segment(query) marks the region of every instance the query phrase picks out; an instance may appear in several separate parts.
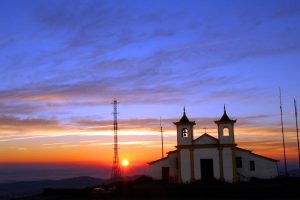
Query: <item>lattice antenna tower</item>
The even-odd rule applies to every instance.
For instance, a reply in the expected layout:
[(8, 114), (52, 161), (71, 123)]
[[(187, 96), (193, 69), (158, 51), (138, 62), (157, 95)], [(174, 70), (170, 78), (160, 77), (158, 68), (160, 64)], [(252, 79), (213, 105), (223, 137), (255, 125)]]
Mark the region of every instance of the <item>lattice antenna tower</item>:
[(114, 99), (113, 104), (113, 111), (114, 121), (113, 125), (114, 131), (114, 144), (113, 148), (114, 152), (113, 161), (111, 177), (112, 180), (117, 180), (121, 178), (121, 171), (119, 162), (118, 149), (119, 149), (118, 144), (118, 126), (117, 117), (118, 113), (117, 108), (118, 103), (116, 99)]

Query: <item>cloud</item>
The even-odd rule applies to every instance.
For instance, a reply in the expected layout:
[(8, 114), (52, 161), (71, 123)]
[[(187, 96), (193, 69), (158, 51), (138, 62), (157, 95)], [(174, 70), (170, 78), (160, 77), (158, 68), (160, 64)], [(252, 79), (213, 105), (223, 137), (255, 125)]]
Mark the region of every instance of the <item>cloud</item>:
[[(267, 2), (236, 3), (226, 7), (225, 12), (223, 3), (213, 4), (195, 2), (187, 3), (153, 2), (145, 9), (145, 3), (119, 2), (115, 4), (108, 1), (91, 1), (83, 3), (78, 1), (52, 1), (46, 3), (28, 3), (22, 10), (22, 15), (12, 16), (16, 11), (6, 10), (12, 20), (8, 20), (7, 27), (1, 32), (0, 43), (2, 49), (0, 61), (2, 67), (0, 91), (0, 142), (8, 146), (14, 143), (18, 145), (38, 141), (45, 148), (60, 147), (71, 151), (82, 146), (92, 146), (100, 143), (110, 145), (112, 126), (106, 115), (108, 105), (115, 97), (125, 106), (135, 105), (142, 109), (148, 105), (160, 109), (162, 105), (167, 107), (182, 104), (206, 104), (210, 106), (217, 101), (225, 101), (238, 104), (250, 103), (257, 105), (260, 110), (272, 96), (263, 79), (267, 77), (275, 80), (276, 75), (273, 68), (268, 69), (269, 57), (276, 62), (282, 55), (289, 56), (300, 50), (299, 29), (296, 24), (299, 12), (299, 4), (281, 2), (271, 5)], [(280, 138), (276, 122), (271, 115), (257, 115), (238, 118), (237, 138), (242, 144), (249, 145), (257, 143), (259, 149), (265, 144), (268, 149), (273, 145), (278, 146)], [(124, 119), (119, 120), (120, 135), (126, 147), (128, 142), (135, 141), (138, 146), (142, 140), (149, 142), (148, 146), (158, 147), (159, 120), (153, 117), (149, 108), (145, 108), (145, 119), (134, 119), (124, 115)], [(217, 130), (212, 118), (196, 117), (195, 135), (199, 136), (204, 131), (202, 125), (208, 126), (208, 133), (216, 135)], [(164, 120), (164, 132), (170, 149), (175, 138), (175, 129), (173, 123), (177, 118), (170, 116)], [(265, 64), (268, 74), (262, 74), (256, 61)], [(284, 60), (280, 70), (285, 71), (286, 64), (296, 63), (293, 59)], [(288, 139), (293, 141), (292, 129), (289, 123), (286, 130)], [(272, 138), (268, 142), (264, 137)]]
[(40, 137), (44, 135), (56, 135), (53, 133), (57, 132), (61, 132), (63, 131), (67, 132), (67, 126), (63, 126), (55, 119), (32, 118), (21, 118), (15, 117), (1, 116), (0, 119), (0, 126), (1, 134), (0, 139), (3, 139), (0, 141), (8, 141), (19, 140), (30, 139)]
[[(129, 146), (136, 145), (149, 145), (153, 144), (153, 141), (142, 141), (136, 140), (138, 141), (128, 141), (122, 142), (121, 140), (118, 144), (122, 146), (125, 145), (131, 145)], [(101, 143), (97, 142), (99, 143), (90, 143), (86, 145), (91, 146), (111, 146), (115, 143), (111, 142), (99, 142)]]
[[(41, 118), (25, 118), (2, 116), (0, 119), (0, 128), (2, 132), (1, 136), (2, 140), (8, 140), (33, 139), (29, 136), (35, 137), (69, 135), (80, 135), (84, 134), (89, 135), (110, 135), (113, 129), (112, 120), (100, 119), (96, 120), (92, 118), (79, 118), (81, 117), (74, 118), (70, 121), (58, 121), (57, 119)], [(120, 135), (131, 135), (135, 136), (140, 135), (151, 135), (155, 132), (160, 132), (160, 119), (156, 118), (146, 118), (144, 119), (118, 119), (118, 125), (120, 129)], [(238, 122), (237, 124), (240, 130), (244, 132), (244, 129), (253, 132), (276, 132), (277, 128), (277, 124), (273, 122), (274, 115), (269, 114), (269, 115), (264, 114), (262, 115), (255, 115), (242, 117), (238, 117)], [(216, 126), (213, 122), (220, 117), (216, 116), (215, 118), (207, 117), (193, 117), (189, 120), (196, 120), (195, 133), (202, 133), (203, 126), (216, 130)], [(164, 133), (165, 131), (167, 136), (168, 134), (175, 135), (175, 127), (173, 123), (179, 120), (179, 118), (164, 118), (163, 123)], [(286, 128), (286, 132), (292, 132), (293, 128)], [(264, 120), (264, 123), (259, 123)]]
[[(55, 120), (50, 120), (47, 126), (47, 120), (39, 119), (12, 119), (14, 120), (4, 119), (0, 125), (1, 133), (4, 124), (8, 125), (4, 128), (9, 128), (8, 124), (14, 128), (18, 127), (20, 134), (8, 136), (1, 135), (0, 141), (1, 145), (0, 152), (8, 146), (16, 148), (25, 148), (29, 151), (43, 151), (44, 154), (59, 151), (64, 155), (72, 154), (79, 149), (91, 150), (92, 149), (111, 154), (111, 147), (113, 144), (113, 139), (112, 122), (104, 120), (75, 119), (65, 124), (61, 123), (56, 126), (60, 127), (52, 132), (47, 131), (49, 126), (58, 124)], [(235, 129), (235, 138), (240, 147), (252, 150), (263, 155), (277, 158), (278, 154), (274, 157), (274, 149), (280, 150), (281, 146), (281, 130), (279, 126), (277, 127), (271, 123), (260, 124), (256, 121), (265, 120), (274, 116), (270, 115), (257, 115), (255, 116), (246, 116), (238, 119)], [(137, 119), (119, 120), (119, 144), (123, 152), (129, 152), (141, 148), (141, 151), (147, 151), (149, 154), (149, 149), (156, 152), (156, 149), (160, 149), (160, 134), (159, 119), (155, 118)], [(163, 126), (165, 146), (165, 151), (173, 150), (176, 143), (176, 133), (175, 126), (172, 122), (177, 121), (177, 118), (168, 118), (163, 120)], [(204, 133), (202, 126), (207, 125), (208, 128), (206, 132), (217, 137), (217, 127), (214, 123), (215, 118), (190, 118), (196, 122), (194, 133), (195, 139)], [(295, 148), (294, 127), (285, 127), (286, 144), (289, 152), (294, 152)], [(41, 124), (44, 129), (38, 128), (41, 135), (36, 135), (30, 130), (25, 136), (23, 132), (28, 131), (28, 126), (34, 129)], [(290, 154), (290, 158), (294, 158), (294, 154)], [(89, 159), (86, 155), (85, 159)]]
[(10, 104), (0, 103), (0, 114), (3, 115), (7, 115), (24, 114), (31, 114), (36, 112), (42, 110), (40, 107), (28, 104)]
[[(163, 81), (163, 77), (159, 77), (154, 73), (147, 71), (146, 74), (144, 70), (133, 74), (123, 75), (111, 78), (105, 77), (101, 79), (88, 81), (82, 81), (75, 84), (65, 84), (43, 85), (19, 88), (2, 91), (0, 95), (0, 99), (2, 102), (13, 101), (21, 103), (64, 103), (68, 104), (77, 103), (83, 103), (90, 104), (97, 103), (98, 105), (105, 104), (116, 96), (124, 103), (139, 103), (137, 102), (148, 103), (177, 102), (179, 100), (184, 101), (188, 99), (182, 98), (182, 94), (186, 91), (184, 85), (191, 90), (200, 86), (196, 84), (204, 83), (200, 87), (208, 86), (211, 82), (212, 85), (222, 85), (226, 80), (222, 79), (212, 78), (208, 76), (202, 80), (196, 82), (192, 79), (180, 87), (176, 84), (172, 84), (172, 81), (167, 78)], [(157, 82), (153, 82), (153, 78), (157, 80)]]
[(8, 126), (21, 127), (19, 126), (26, 127), (42, 127), (49, 126), (58, 125), (58, 124), (57, 120), (51, 119), (32, 119), (28, 118), (26, 119), (22, 119), (14, 117), (8, 117), (2, 116), (0, 119), (0, 126)]
[[(52, 2), (47, 6), (42, 3), (36, 4), (35, 19), (45, 27), (45, 34), (53, 33), (55, 42), (58, 36), (54, 31), (65, 31), (71, 34), (60, 36), (55, 47), (44, 45), (48, 48), (36, 46), (44, 50), (34, 55), (28, 52), (30, 56), (24, 61), (19, 61), (12, 55), (13, 61), (9, 66), (21, 66), (11, 76), (25, 73), (27, 77), (34, 77), (35, 82), (30, 81), (25, 84), (19, 84), (15, 87), (1, 90), (1, 101), (5, 102), (13, 100), (20, 104), (25, 103), (49, 103), (71, 105), (90, 105), (107, 103), (111, 98), (119, 96), (123, 103), (157, 103), (190, 101), (181, 94), (193, 94), (197, 99), (201, 96), (202, 101), (208, 101), (212, 98), (221, 98), (229, 96), (233, 99), (246, 100), (250, 98), (246, 91), (260, 93), (265, 92), (258, 86), (254, 86), (235, 88), (230, 87), (236, 83), (241, 82), (242, 78), (232, 74), (217, 75), (211, 72), (212, 69), (218, 69), (248, 58), (259, 58), (267, 56), (299, 51), (300, 47), (299, 43), (288, 37), (279, 41), (273, 39), (289, 34), (281, 29), (272, 33), (270, 39), (264, 35), (258, 34), (254, 37), (249, 34), (239, 32), (240, 23), (234, 24), (230, 31), (223, 27), (215, 26), (218, 17), (205, 12), (204, 19), (190, 18), (198, 13), (189, 7), (190, 12), (163, 8), (152, 9), (148, 12), (135, 14), (128, 9), (124, 9), (121, 4), (115, 7), (108, 2), (90, 2), (86, 4), (66, 1), (68, 2)], [(196, 38), (189, 36), (188, 30), (179, 29), (193, 22), (198, 22), (204, 24), (194, 29), (200, 36)], [(159, 41), (160, 45), (141, 51), (139, 47), (151, 45), (154, 41)], [(205, 37), (207, 31), (220, 33), (211, 37)], [(239, 37), (233, 37), (227, 33), (239, 33)], [(207, 18), (211, 17), (212, 25), (208, 26)], [(268, 22), (264, 21), (263, 27), (268, 26)], [(9, 110), (12, 114), (19, 111)], [(171, 26), (162, 26), (165, 24), (174, 24)], [(256, 27), (255, 32), (262, 27)], [(181, 38), (188, 38), (183, 42)], [(33, 68), (35, 70), (23, 70)], [(140, 56), (139, 52), (144, 52)], [(20, 58), (24, 58), (22, 53)], [(134, 27), (143, 27), (138, 29)], [(283, 10), (292, 8), (288, 7)]]
[(68, 143), (65, 142), (60, 142), (56, 143), (52, 143), (42, 144), (45, 146), (51, 146), (64, 145)]

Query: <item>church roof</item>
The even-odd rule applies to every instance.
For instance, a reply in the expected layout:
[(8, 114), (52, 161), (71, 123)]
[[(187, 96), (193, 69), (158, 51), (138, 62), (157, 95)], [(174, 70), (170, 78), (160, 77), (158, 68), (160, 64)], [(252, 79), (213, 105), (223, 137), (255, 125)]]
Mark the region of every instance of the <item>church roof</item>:
[(252, 150), (249, 150), (238, 147), (235, 148), (238, 150), (245, 151), (255, 156), (256, 156), (269, 160), (276, 162), (279, 162), (279, 160), (274, 159), (261, 155), (257, 154), (252, 152)]
[(178, 150), (175, 150), (167, 152), (167, 154), (176, 153), (177, 151)]
[(228, 116), (225, 110), (224, 113), (220, 120), (221, 121), (231, 121), (231, 120)]
[[(169, 159), (168, 155), (167, 157), (166, 157), (153, 161), (146, 163), (150, 165), (161, 161), (167, 159)], [(177, 151), (177, 150), (176, 149), (176, 151)]]
[(224, 111), (223, 115), (219, 120), (215, 121), (215, 123), (226, 122), (231, 122), (235, 123), (237, 121), (235, 120), (230, 119), (228, 115), (227, 114), (225, 104), (224, 106)]
[(185, 108), (184, 106), (184, 110), (183, 115), (179, 121), (174, 123), (175, 124), (189, 124), (190, 123), (195, 124), (195, 122), (194, 121), (190, 121), (186, 115)]
[(186, 115), (185, 111), (184, 113), (180, 120), (178, 121), (181, 123), (189, 123), (190, 122), (187, 116)]
[(206, 133), (203, 134), (197, 138), (193, 140), (193, 143), (196, 144), (200, 142), (201, 144), (201, 140), (206, 139), (204, 138), (208, 138), (211, 142), (215, 143), (219, 143), (219, 139), (216, 138)]

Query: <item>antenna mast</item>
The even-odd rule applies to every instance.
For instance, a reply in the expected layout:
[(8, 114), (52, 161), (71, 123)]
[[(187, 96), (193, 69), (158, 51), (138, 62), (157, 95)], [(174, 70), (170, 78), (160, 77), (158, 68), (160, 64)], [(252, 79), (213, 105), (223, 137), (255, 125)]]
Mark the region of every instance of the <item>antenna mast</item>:
[(161, 152), (162, 150), (161, 154), (162, 152), (162, 159), (164, 156), (164, 151), (163, 147), (164, 149), (163, 144), (163, 132), (162, 125), (161, 116), (160, 118), (160, 124), (161, 138), (161, 143), (162, 147)]
[(288, 175), (287, 170), (286, 156), (285, 145), (284, 130), (283, 125), (282, 110), (282, 103), (281, 92), (281, 88), (279, 88), (280, 102), (280, 106), (281, 118), (281, 122), (282, 138), (283, 144), (284, 156), (285, 172), (286, 177)]
[(294, 97), (294, 102), (295, 112), (296, 126), (297, 137), (298, 151), (298, 155), (299, 167), (300, 169), (300, 153), (299, 142), (298, 127), (298, 121), (297, 106), (296, 100)]
[(113, 125), (114, 129), (114, 148), (113, 146), (114, 152), (113, 163), (111, 177), (112, 180), (117, 180), (121, 178), (121, 171), (119, 163), (118, 149), (118, 136), (117, 132), (118, 128), (117, 116), (118, 114), (117, 109), (117, 105), (118, 103), (116, 99), (114, 99), (113, 104), (113, 111), (114, 121)]

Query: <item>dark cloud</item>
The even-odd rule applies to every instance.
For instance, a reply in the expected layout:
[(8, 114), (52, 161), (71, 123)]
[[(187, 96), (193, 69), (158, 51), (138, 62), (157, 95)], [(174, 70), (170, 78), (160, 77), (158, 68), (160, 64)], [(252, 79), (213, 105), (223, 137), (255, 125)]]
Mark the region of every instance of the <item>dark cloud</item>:
[(22, 118), (10, 116), (11, 117), (5, 116), (1, 116), (0, 119), (0, 125), (1, 135), (0, 133), (1, 140), (4, 136), (4, 140), (11, 140), (11, 136), (13, 141), (15, 137), (16, 138), (21, 138), (25, 136), (30, 138), (31, 137), (35, 138), (36, 136), (45, 135), (51, 136), (51, 132), (57, 131), (58, 132), (67, 130), (67, 126), (63, 126), (55, 119), (33, 118)]
[(0, 119), (0, 126), (4, 126), (21, 127), (40, 127), (45, 128), (45, 126), (51, 126), (58, 125), (58, 124), (57, 120), (53, 119), (42, 119), (36, 118), (38, 119), (31, 118), (27, 118), (23, 119), (14, 117), (8, 117), (2, 116)]
[(225, 88), (214, 91), (201, 100), (202, 101), (206, 102), (213, 99), (225, 99), (228, 101), (247, 102), (249, 102), (255, 100), (260, 100), (267, 97), (261, 94), (264, 93), (260, 90), (262, 89), (254, 88)]
[(33, 105), (27, 104), (2, 104), (4, 103), (0, 104), (0, 114), (3, 115), (7, 115), (24, 114), (31, 114), (41, 110), (42, 108)]

